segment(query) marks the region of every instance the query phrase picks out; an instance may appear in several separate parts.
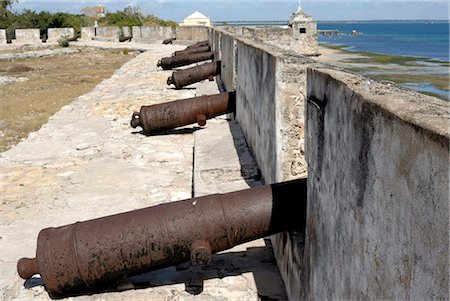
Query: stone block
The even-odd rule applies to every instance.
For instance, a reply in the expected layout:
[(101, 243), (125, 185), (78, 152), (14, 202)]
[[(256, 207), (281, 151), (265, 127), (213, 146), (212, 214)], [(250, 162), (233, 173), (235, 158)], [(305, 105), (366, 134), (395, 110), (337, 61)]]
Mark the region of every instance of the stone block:
[(41, 44), (42, 42), (40, 36), (40, 30), (38, 29), (16, 29), (15, 32), (16, 39), (15, 39), (14, 43), (19, 44)]
[(174, 31), (172, 27), (161, 27), (137, 26), (133, 26), (133, 41), (140, 43), (154, 43), (158, 42), (174, 37), (175, 35)]
[(4, 29), (0, 29), (0, 45), (5, 44), (7, 43), (6, 34), (6, 30)]
[(208, 40), (209, 38), (209, 28), (207, 27), (182, 26), (181, 26), (176, 27), (176, 35), (177, 41), (199, 41)]
[(95, 36), (95, 28), (93, 27), (82, 27), (81, 30), (81, 40), (92, 40)]
[(122, 31), (120, 27), (114, 26), (108, 26), (104, 27), (97, 27), (96, 30), (96, 35), (94, 39), (96, 39), (104, 41), (118, 41), (120, 35)]
[(60, 38), (65, 37), (71, 38), (75, 36), (74, 29), (72, 28), (49, 28), (47, 32), (48, 32), (48, 42), (57, 42)]

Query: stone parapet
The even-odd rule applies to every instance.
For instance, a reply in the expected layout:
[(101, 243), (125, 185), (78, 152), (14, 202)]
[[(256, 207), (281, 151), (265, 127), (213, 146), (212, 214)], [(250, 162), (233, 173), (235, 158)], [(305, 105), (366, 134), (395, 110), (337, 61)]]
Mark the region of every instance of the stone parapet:
[(449, 295), (449, 140), (450, 135), (448, 102), (358, 76), (330, 69), (316, 68), (308, 70), (308, 101), (306, 107), (306, 156), (308, 164), (308, 216), (305, 254), (309, 257), (309, 281), (307, 291), (309, 300), (403, 299), (414, 300), (447, 299)]
[(47, 32), (48, 34), (48, 42), (57, 42), (60, 38), (65, 37), (71, 38), (75, 36), (74, 29), (72, 28), (49, 28)]
[(40, 33), (39, 29), (16, 29), (15, 32), (16, 39), (15, 39), (14, 43), (19, 44), (42, 44), (41, 38), (40, 37)]
[(4, 29), (0, 29), (0, 45), (5, 44), (7, 44), (6, 34), (6, 30)]

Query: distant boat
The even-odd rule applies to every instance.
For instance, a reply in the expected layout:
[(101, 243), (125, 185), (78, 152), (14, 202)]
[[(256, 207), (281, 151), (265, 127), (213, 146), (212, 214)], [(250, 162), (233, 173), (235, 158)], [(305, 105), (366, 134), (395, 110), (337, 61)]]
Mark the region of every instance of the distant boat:
[(352, 29), (351, 36), (357, 36), (362, 35), (362, 32), (358, 32), (357, 30), (353, 30)]

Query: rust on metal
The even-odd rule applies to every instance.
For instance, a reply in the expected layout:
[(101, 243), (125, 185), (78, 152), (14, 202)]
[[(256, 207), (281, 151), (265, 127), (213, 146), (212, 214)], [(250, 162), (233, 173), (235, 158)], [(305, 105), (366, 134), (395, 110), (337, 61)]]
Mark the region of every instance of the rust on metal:
[(208, 45), (204, 46), (202, 46), (190, 48), (184, 50), (176, 51), (172, 54), (172, 56), (176, 56), (188, 54), (193, 53), (198, 53), (207, 52), (211, 51), (211, 47)]
[(225, 194), (217, 194), (170, 203), (54, 228), (47, 228), (40, 231), (37, 244), (36, 259), (23, 258), (18, 263), (19, 276), (29, 278), (36, 273), (40, 274), (50, 297), (58, 298), (92, 292), (100, 292), (120, 279), (193, 259), (195, 264), (209, 263), (211, 254), (231, 248), (236, 245), (283, 231), (303, 230), (305, 226), (306, 210), (306, 178), (293, 181), (263, 186)]
[(130, 36), (127, 36), (119, 37), (119, 42), (123, 42), (128, 41), (130, 42), (132, 38), (131, 34)]
[(206, 120), (226, 113), (230, 113), (235, 111), (235, 92), (224, 92), (219, 94), (184, 99), (148, 106), (142, 106), (139, 112), (134, 112), (130, 123), (134, 129), (138, 126), (142, 127), (144, 133), (154, 133), (190, 124), (197, 123), (201, 126), (206, 125)]
[(212, 81), (216, 75), (220, 74), (221, 68), (221, 61), (214, 61), (216, 62), (207, 63), (197, 66), (173, 72), (171, 76), (167, 80), (168, 85), (174, 84), (176, 89), (180, 89), (191, 84), (202, 81), (208, 79)]
[(172, 44), (174, 40), (175, 42), (176, 38), (168, 38), (170, 39), (166, 39), (161, 43), (165, 45), (169, 44)]
[(215, 52), (203, 52), (201, 53), (188, 53), (183, 55), (179, 55), (170, 57), (165, 57), (158, 61), (157, 67), (161, 67), (165, 70), (169, 70), (175, 68), (192, 64), (208, 60), (214, 60)]
[(194, 44), (187, 46), (186, 49), (190, 49), (192, 48), (204, 46), (209, 46), (209, 44), (210, 46), (209, 41), (205, 40), (204, 41), (200, 41)]
[(191, 246), (190, 254), (190, 258), (193, 265), (206, 265), (210, 263), (212, 258), (212, 247), (208, 241), (202, 240), (198, 240), (194, 242), (193, 242)]

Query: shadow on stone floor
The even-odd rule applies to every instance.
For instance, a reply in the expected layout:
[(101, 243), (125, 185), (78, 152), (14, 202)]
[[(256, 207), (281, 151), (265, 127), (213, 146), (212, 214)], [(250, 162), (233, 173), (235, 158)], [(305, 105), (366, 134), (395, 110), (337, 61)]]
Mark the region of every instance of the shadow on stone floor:
[[(204, 282), (210, 279), (222, 279), (226, 277), (238, 276), (248, 273), (252, 273), (255, 284), (258, 294), (259, 300), (286, 300), (286, 296), (284, 284), (280, 277), (273, 254), (269, 239), (265, 239), (266, 246), (256, 247), (250, 247), (243, 251), (225, 252), (214, 255), (210, 264), (206, 266), (194, 266), (189, 262), (153, 271), (124, 279), (117, 282), (108, 288), (97, 292), (90, 292), (86, 294), (126, 291), (129, 290), (150, 288), (185, 283), (185, 291), (193, 295), (198, 295), (202, 293), (204, 289)], [(34, 277), (25, 281), (24, 287), (28, 289), (43, 285), (41, 278)], [(251, 276), (247, 278), (251, 280)]]
[(155, 136), (174, 135), (181, 135), (192, 134), (197, 131), (202, 129), (204, 128), (200, 127), (194, 126), (195, 127), (183, 128), (178, 128), (156, 133), (146, 133), (143, 131), (134, 131), (130, 133), (134, 135), (136, 134), (140, 134), (149, 137)]

